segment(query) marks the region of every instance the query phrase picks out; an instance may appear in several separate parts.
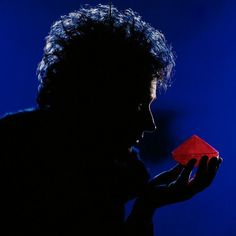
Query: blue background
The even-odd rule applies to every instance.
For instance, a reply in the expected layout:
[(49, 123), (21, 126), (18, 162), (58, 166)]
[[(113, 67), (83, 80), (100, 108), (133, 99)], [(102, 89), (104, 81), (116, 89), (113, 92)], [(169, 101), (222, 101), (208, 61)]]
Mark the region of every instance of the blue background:
[[(175, 164), (171, 157), (170, 152), (184, 140), (193, 134), (197, 134), (217, 149), (224, 160), (212, 185), (189, 201), (164, 207), (157, 210), (154, 218), (156, 235), (195, 236), (236, 236), (236, 189), (234, 143), (233, 135), (236, 131), (235, 121), (236, 111), (234, 91), (236, 87), (235, 75), (236, 71), (236, 15), (236, 1), (230, 0), (152, 0), (146, 1), (116, 0), (112, 1), (118, 8), (122, 9), (130, 7), (141, 14), (145, 20), (165, 34), (168, 41), (173, 47), (177, 57), (173, 86), (166, 91), (158, 95), (158, 100), (153, 106), (154, 115), (157, 122), (158, 132), (148, 135), (140, 145), (141, 153), (152, 175), (154, 175), (171, 167)], [(1, 67), (0, 86), (0, 114), (11, 112), (34, 106), (37, 89), (36, 68), (42, 56), (42, 51), (50, 25), (62, 15), (79, 8), (81, 4), (89, 3), (93, 5), (97, 3), (110, 3), (106, 1), (50, 0), (20, 1), (0, 0), (0, 7), (0, 63)], [(128, 213), (132, 204), (130, 201), (126, 208)]]

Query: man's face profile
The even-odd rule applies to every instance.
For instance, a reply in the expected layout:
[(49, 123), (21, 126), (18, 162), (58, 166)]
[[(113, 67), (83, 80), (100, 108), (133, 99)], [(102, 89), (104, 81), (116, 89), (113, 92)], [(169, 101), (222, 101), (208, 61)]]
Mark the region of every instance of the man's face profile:
[(139, 103), (137, 104), (136, 111), (131, 117), (130, 123), (128, 127), (127, 134), (127, 144), (131, 146), (136, 144), (140, 142), (140, 140), (144, 137), (144, 133), (147, 132), (152, 132), (156, 129), (156, 125), (153, 116), (151, 108), (151, 106), (156, 99), (156, 95), (157, 83), (154, 79), (153, 81), (151, 81), (150, 85), (146, 90), (148, 91), (143, 91), (145, 95), (141, 98)]

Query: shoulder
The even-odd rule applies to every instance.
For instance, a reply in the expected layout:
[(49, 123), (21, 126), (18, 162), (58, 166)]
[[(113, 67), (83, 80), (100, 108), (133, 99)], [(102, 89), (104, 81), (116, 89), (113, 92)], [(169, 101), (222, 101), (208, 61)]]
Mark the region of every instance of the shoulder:
[(44, 111), (35, 108), (32, 108), (28, 109), (20, 110), (16, 112), (7, 113), (0, 117), (0, 129), (1, 137), (3, 138), (9, 136), (13, 139), (13, 136), (17, 137), (19, 133), (22, 136), (26, 136), (30, 133), (39, 130), (44, 126), (46, 118), (45, 119), (46, 115)]
[(15, 112), (5, 113), (4, 115), (0, 116), (0, 128), (8, 127), (13, 126), (23, 125), (26, 124), (30, 125), (31, 123), (41, 119), (44, 115), (44, 111), (40, 110), (36, 108), (31, 108), (27, 109), (21, 110)]
[(33, 152), (35, 157), (36, 156), (35, 152), (42, 140), (46, 143), (50, 143), (48, 141), (51, 136), (47, 134), (49, 124), (48, 123), (48, 115), (46, 115), (44, 111), (32, 108), (33, 109), (26, 109), (15, 112), (8, 113), (4, 115), (0, 118), (0, 148), (2, 152), (7, 153), (4, 155), (8, 156), (22, 158), (26, 158), (27, 154), (29, 157)]
[(35, 108), (28, 108), (26, 109), (19, 110), (15, 112), (8, 112), (6, 113), (1, 116), (0, 117), (0, 122), (8, 122), (14, 120), (20, 119), (25, 117), (34, 115), (34, 114), (42, 112), (39, 109)]

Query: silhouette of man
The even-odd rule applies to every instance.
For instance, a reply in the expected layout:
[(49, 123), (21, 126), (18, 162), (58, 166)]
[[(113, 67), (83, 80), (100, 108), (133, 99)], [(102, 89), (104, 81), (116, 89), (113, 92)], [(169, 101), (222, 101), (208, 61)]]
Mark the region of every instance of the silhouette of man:
[[(113, 6), (99, 5), (93, 7), (83, 7), (79, 10), (64, 16), (53, 24), (47, 37), (43, 57), (38, 67), (39, 88), (37, 96), (37, 107), (6, 115), (0, 120), (1, 142), (1, 193), (2, 199), (1, 209), (2, 221), (1, 228), (11, 235), (15, 232), (25, 235), (92, 235), (115, 236), (122, 235), (149, 236), (154, 235), (152, 218), (156, 208), (186, 200), (210, 185), (222, 159), (203, 157), (194, 178), (189, 179), (195, 163), (194, 158), (185, 166), (177, 165), (170, 170), (162, 173), (151, 179), (148, 172), (137, 151), (134, 147), (143, 136), (145, 131), (152, 131), (156, 129), (150, 106), (155, 99), (157, 89), (168, 87), (175, 62), (172, 50), (168, 45), (163, 34), (141, 19), (139, 14), (130, 9), (120, 11)], [(127, 201), (135, 198), (133, 209), (127, 219), (124, 218), (124, 206)]]

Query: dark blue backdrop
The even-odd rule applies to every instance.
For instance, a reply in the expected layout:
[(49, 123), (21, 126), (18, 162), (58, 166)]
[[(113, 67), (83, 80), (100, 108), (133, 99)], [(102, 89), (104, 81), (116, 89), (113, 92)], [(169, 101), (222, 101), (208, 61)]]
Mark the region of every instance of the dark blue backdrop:
[[(236, 36), (236, 2), (228, 0), (168, 0), (130, 1), (113, 0), (113, 3), (119, 8), (126, 8), (130, 7), (137, 11), (155, 27), (163, 32), (177, 54), (177, 64), (174, 76), (174, 85), (166, 92), (162, 92), (153, 108), (159, 131), (146, 137), (140, 148), (144, 159), (152, 175), (171, 167), (175, 164), (170, 155), (171, 150), (186, 138), (195, 133), (205, 139), (219, 151), (224, 161), (214, 182), (208, 189), (196, 196), (190, 201), (169, 206), (157, 210), (155, 218), (156, 235), (195, 236), (236, 236), (236, 209), (235, 205), (236, 193), (236, 179), (234, 174), (236, 162), (234, 152), (233, 135), (236, 131), (235, 121), (236, 111), (234, 97), (236, 66), (235, 46)], [(50, 25), (61, 15), (78, 8), (82, 4), (108, 3), (110, 1), (48, 0), (9, 0), (0, 0), (0, 50), (1, 54), (0, 61), (1, 68), (0, 85), (0, 114), (34, 106), (37, 88), (36, 67), (41, 58), (44, 44), (44, 38), (48, 33)], [(127, 213), (130, 208), (131, 202), (127, 207)]]

